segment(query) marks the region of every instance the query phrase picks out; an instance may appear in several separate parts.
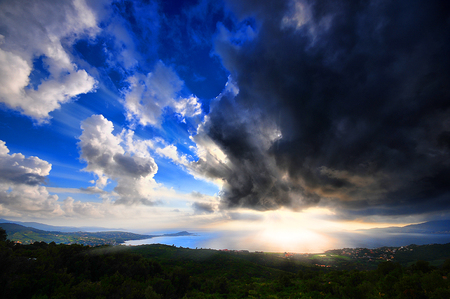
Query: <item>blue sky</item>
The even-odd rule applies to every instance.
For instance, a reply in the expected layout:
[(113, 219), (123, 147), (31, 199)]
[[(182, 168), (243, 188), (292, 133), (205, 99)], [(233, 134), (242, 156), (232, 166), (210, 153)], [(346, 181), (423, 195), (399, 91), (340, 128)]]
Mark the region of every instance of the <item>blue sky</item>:
[(92, 225), (151, 230), (185, 228), (257, 232), (265, 238), (270, 235), (307, 237), (327, 247), (334, 243), (329, 236), (333, 231), (411, 223), (448, 218), (450, 189), (450, 122), (448, 36), (449, 30), (448, 6), (437, 1), (395, 1), (369, 1), (364, 4), (318, 0), (254, 1), (139, 1), (43, 0), (31, 1), (0, 1), (0, 216), (11, 220), (38, 221), (51, 224)]
[[(223, 4), (212, 8), (208, 3), (202, 4), (185, 2), (166, 5), (155, 2), (119, 2), (89, 3), (82, 1), (62, 2), (52, 11), (58, 15), (45, 21), (39, 19), (48, 13), (50, 2), (35, 2), (32, 7), (20, 2), (13, 4), (3, 3), (4, 12), (12, 14), (5, 21), (6, 29), (1, 40), (7, 54), (24, 64), (24, 80), (15, 91), (5, 91), (3, 100), (1, 137), (11, 154), (22, 153), (26, 157), (35, 156), (51, 164), (51, 170), (43, 181), (50, 194), (57, 194), (65, 189), (85, 189), (93, 186), (91, 181), (98, 178), (95, 173), (83, 170), (89, 162), (80, 158), (80, 137), (83, 133), (80, 123), (94, 115), (102, 115), (104, 123), (113, 124), (112, 137), (126, 130), (133, 133), (133, 140), (153, 140), (156, 146), (149, 150), (159, 170), (151, 174), (157, 183), (184, 194), (194, 191), (210, 196), (218, 195), (219, 188), (207, 180), (196, 178), (163, 154), (154, 151), (170, 145), (176, 147), (176, 154), (185, 156), (192, 161), (198, 158), (192, 148), (196, 144), (188, 138), (194, 133), (209, 109), (209, 102), (222, 92), (228, 79), (228, 73), (213, 50), (211, 39), (215, 33), (214, 24), (225, 18)], [(195, 12), (190, 12), (191, 8), (205, 15), (212, 13), (210, 23), (191, 30), (187, 24), (196, 20)], [(133, 93), (133, 83), (138, 90), (135, 95), (142, 98), (153, 97), (144, 104), (132, 103), (138, 105), (127, 110), (127, 96)], [(101, 201), (98, 195), (78, 191), (69, 195), (76, 201)], [(47, 94), (30, 95), (41, 92), (55, 92), (53, 103), (39, 102)], [(40, 44), (33, 45), (27, 38), (30, 30), (34, 30)], [(113, 178), (103, 189), (111, 192), (117, 184)], [(25, 24), (18, 19), (21, 14), (29, 15), (30, 22)], [(26, 109), (28, 100), (35, 101), (36, 107)], [(33, 22), (41, 23), (44, 28), (32, 29)], [(14, 71), (7, 69), (1, 75), (14, 75)], [(43, 90), (45, 84), (54, 85), (52, 90)], [(189, 29), (180, 33), (179, 28)], [(130, 150), (129, 156), (136, 155)], [(138, 109), (148, 109), (141, 113)], [(178, 25), (175, 29), (171, 23)], [(153, 99), (157, 104), (151, 105)]]

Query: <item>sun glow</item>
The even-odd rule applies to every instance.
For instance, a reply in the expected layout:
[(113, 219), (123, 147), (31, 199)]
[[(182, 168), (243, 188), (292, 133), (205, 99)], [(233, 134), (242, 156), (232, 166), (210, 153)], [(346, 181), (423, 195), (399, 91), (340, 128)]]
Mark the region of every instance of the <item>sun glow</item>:
[(331, 241), (327, 236), (314, 231), (302, 228), (293, 229), (267, 229), (261, 232), (260, 237), (266, 242), (265, 246), (267, 251), (272, 251), (281, 252), (281, 251), (302, 253), (317, 252), (322, 252), (328, 248), (329, 248)]
[[(334, 239), (329, 236), (329, 232), (334, 231), (337, 226), (335, 222), (325, 219), (333, 213), (326, 209), (315, 208), (306, 210), (302, 212), (294, 212), (288, 209), (284, 209), (273, 211), (260, 212), (248, 210), (234, 213), (234, 218), (209, 225), (209, 229), (219, 230), (223, 231), (229, 238), (233, 240), (232, 244), (237, 248), (252, 250), (278, 252), (285, 252), (310, 253), (320, 252), (333, 247)], [(231, 249), (231, 242), (222, 241), (221, 247)], [(236, 214), (240, 214), (238, 220)], [(245, 226), (246, 230), (242, 231)]]
[(311, 253), (323, 252), (330, 249), (343, 247), (347, 242), (351, 242), (355, 240), (347, 239), (351, 233), (361, 229), (392, 226), (397, 224), (378, 222), (364, 222), (360, 220), (343, 221), (336, 217), (333, 211), (325, 208), (310, 208), (297, 213), (287, 209), (261, 212), (249, 210), (234, 211), (228, 219), (211, 223), (203, 228), (222, 232), (223, 236), (220, 240), (216, 240), (211, 245), (217, 248), (242, 249), (257, 251), (282, 252)]

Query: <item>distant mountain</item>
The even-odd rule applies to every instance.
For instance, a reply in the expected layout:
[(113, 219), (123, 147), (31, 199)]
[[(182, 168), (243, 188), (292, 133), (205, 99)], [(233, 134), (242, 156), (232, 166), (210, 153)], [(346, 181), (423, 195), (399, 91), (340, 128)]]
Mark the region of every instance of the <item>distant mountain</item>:
[(373, 233), (371, 232), (380, 233), (385, 233), (408, 234), (450, 234), (450, 220), (441, 220), (437, 221), (431, 221), (419, 224), (408, 225), (404, 227), (397, 227), (377, 228), (361, 230), (357, 230), (360, 231), (366, 232)]
[(18, 224), (12, 223), (0, 223), (0, 227), (4, 229), (7, 232), (8, 236), (12, 235), (19, 232), (26, 231), (34, 232), (39, 233), (44, 233), (45, 231), (37, 229), (30, 227), (26, 227)]
[(161, 235), (164, 236), (188, 236), (195, 235), (195, 234), (187, 232), (188, 231), (180, 231), (182, 232), (172, 233)]
[(82, 231), (87, 232), (110, 231), (120, 231), (125, 229), (114, 229), (99, 227), (81, 227), (59, 226), (54, 226), (36, 222), (29, 222), (13, 221), (4, 219), (0, 219), (0, 223), (11, 223), (18, 224), (23, 226), (30, 227), (42, 230), (48, 231), (71, 232), (77, 232)]
[(7, 233), (9, 241), (18, 241), (24, 244), (30, 244), (36, 242), (42, 242), (51, 243), (51, 242), (67, 244), (75, 243), (94, 246), (99, 245), (111, 244), (112, 245), (121, 244), (129, 240), (139, 240), (165, 236), (185, 236), (194, 235), (194, 234), (184, 231), (169, 234), (157, 235), (144, 235), (121, 231), (82, 232), (78, 230), (74, 232), (50, 231), (43, 230), (14, 223), (0, 223), (0, 227), (4, 229)]

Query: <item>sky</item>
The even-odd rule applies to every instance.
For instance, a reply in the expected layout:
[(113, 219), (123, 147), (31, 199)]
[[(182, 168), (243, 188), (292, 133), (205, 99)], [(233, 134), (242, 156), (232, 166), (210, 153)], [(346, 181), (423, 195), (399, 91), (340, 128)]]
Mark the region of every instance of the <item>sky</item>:
[(239, 245), (261, 240), (304, 251), (333, 247), (338, 243), (332, 234), (343, 231), (408, 224), (450, 218), (450, 3), (443, 0), (422, 1), (266, 0), (113, 1), (109, 0), (1, 0), (0, 5), (0, 217), (12, 220), (33, 221), (56, 225), (96, 226), (146, 231), (177, 230), (218, 231), (238, 235)]

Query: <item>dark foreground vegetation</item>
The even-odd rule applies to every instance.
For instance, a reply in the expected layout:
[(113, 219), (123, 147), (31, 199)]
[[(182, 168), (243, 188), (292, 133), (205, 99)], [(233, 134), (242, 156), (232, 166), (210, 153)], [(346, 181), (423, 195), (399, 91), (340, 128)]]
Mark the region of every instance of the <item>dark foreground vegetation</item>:
[(90, 247), (78, 244), (71, 245), (37, 242), (29, 245), (17, 244), (6, 239), (6, 233), (0, 229), (0, 298), (450, 298), (450, 283), (447, 278), (450, 273), (450, 259), (446, 259), (440, 266), (432, 266), (427, 260), (405, 261), (404, 265), (391, 261), (381, 261), (374, 270), (342, 270), (338, 267), (324, 268), (279, 254), (274, 254), (227, 252), (202, 249), (189, 249), (163, 245), (151, 245), (131, 247), (125, 246), (110, 246)]

